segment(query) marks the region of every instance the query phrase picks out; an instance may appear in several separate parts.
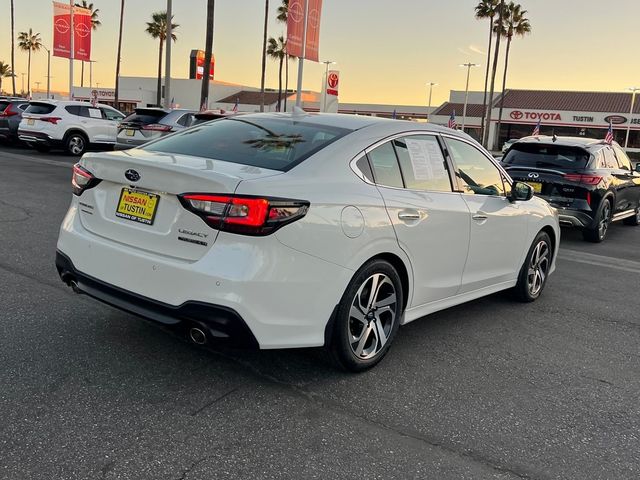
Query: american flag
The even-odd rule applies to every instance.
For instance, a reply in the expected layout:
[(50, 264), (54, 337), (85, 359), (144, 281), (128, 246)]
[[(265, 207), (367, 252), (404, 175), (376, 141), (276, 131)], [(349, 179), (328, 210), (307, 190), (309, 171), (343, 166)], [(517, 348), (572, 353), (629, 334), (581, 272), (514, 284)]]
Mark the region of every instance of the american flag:
[(614, 139), (613, 132), (612, 124), (610, 121), (609, 126), (607, 133), (605, 137), (605, 143), (609, 144), (610, 145), (612, 144)]
[(532, 136), (536, 136), (536, 137), (540, 135), (541, 120), (538, 120), (538, 122), (535, 127), (532, 133)]
[(239, 102), (239, 98), (237, 98), (235, 103), (232, 109), (233, 112), (238, 112)]
[(455, 110), (453, 110), (453, 111), (448, 122), (448, 127), (452, 129), (456, 129), (457, 127), (457, 123), (455, 117)]
[(392, 119), (396, 119), (397, 117), (397, 112), (395, 108), (392, 113)]

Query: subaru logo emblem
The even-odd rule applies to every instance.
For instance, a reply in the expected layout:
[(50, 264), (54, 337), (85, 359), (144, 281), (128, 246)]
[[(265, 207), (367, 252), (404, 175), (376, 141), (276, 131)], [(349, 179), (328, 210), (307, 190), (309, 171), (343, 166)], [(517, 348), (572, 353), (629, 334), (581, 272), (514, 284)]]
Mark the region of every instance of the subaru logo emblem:
[(529, 173), (528, 176), (530, 178), (535, 179), (539, 178), (539, 174), (534, 172), (533, 173)]
[(132, 182), (136, 182), (141, 179), (141, 175), (136, 171), (137, 170), (129, 169), (124, 174), (126, 178), (127, 179)]

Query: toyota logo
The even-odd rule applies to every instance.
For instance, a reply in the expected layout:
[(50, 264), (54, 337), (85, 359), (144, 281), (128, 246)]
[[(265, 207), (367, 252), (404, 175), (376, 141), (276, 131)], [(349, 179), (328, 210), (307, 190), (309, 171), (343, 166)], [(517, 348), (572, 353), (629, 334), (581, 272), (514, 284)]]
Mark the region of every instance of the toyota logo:
[(137, 171), (133, 169), (129, 169), (124, 174), (126, 178), (127, 179), (132, 182), (136, 182), (140, 180), (141, 176)]
[(327, 82), (330, 87), (332, 88), (336, 88), (339, 82), (339, 78), (337, 74), (335, 73), (331, 73), (328, 78)]
[(539, 178), (539, 174), (534, 172), (532, 173), (530, 173), (529, 172), (528, 177), (532, 179), (536, 179)]
[(515, 120), (519, 120), (523, 118), (524, 115), (522, 111), (515, 110), (510, 113), (510, 117)]

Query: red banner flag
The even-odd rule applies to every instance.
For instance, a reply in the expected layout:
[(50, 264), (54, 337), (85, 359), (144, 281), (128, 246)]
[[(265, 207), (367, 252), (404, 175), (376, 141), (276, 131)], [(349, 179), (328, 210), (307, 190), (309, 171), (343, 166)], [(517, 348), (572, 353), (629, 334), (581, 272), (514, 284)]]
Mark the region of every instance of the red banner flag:
[(59, 57), (70, 58), (70, 31), (71, 27), (70, 12), (70, 4), (55, 2), (53, 4), (54, 11), (53, 18), (53, 55)]
[(286, 47), (287, 53), (291, 56), (301, 58), (303, 55), (304, 5), (304, 0), (290, 0), (289, 2), (287, 26), (287, 42)]
[[(70, 52), (71, 38), (70, 34), (71, 26), (70, 5), (58, 2), (53, 2), (54, 11), (53, 22), (53, 55), (65, 58), (70, 58)], [(74, 7), (74, 58), (78, 60), (90, 61), (91, 51), (91, 34), (92, 30), (91, 15), (91, 11), (80, 7)]]
[(92, 31), (91, 10), (78, 7), (74, 8), (74, 28), (75, 32), (74, 37), (74, 60), (90, 61), (91, 57), (91, 37)]
[(308, 8), (308, 13), (306, 39), (305, 54), (306, 59), (317, 62), (319, 61), (319, 46), (320, 24), (322, 5), (322, 0), (308, 0), (309, 3)]

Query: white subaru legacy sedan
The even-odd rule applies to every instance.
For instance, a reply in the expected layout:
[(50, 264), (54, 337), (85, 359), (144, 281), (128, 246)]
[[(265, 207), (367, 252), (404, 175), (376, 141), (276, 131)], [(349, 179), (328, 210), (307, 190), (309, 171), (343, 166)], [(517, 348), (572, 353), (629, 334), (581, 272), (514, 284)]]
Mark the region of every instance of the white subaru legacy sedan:
[(248, 114), (212, 121), (125, 152), (89, 153), (73, 168), (73, 200), (59, 232), (56, 263), (61, 279), (78, 292), (133, 314), (178, 328), (196, 343), (224, 343), (265, 349), (325, 346), (338, 365), (358, 372), (374, 365), (386, 354), (400, 326), (431, 313), (509, 288), (521, 302), (538, 299), (555, 267), (560, 235), (557, 213), (525, 183), (514, 182), (480, 145), (463, 133), (437, 126), (359, 116), (284, 114)]

